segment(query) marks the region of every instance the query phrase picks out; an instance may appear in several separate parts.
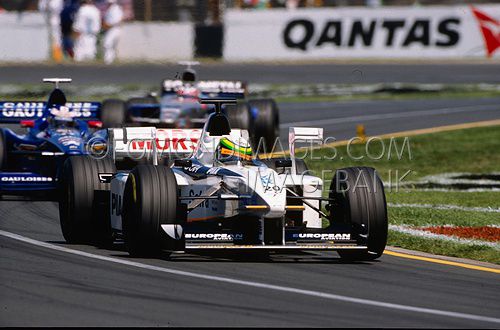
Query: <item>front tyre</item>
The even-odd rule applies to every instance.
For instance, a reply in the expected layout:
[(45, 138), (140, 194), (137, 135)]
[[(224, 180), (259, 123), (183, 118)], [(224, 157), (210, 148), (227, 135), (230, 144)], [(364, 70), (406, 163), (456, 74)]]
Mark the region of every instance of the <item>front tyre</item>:
[(178, 194), (177, 183), (173, 171), (169, 168), (164, 166), (142, 165), (137, 165), (130, 173), (126, 183), (124, 195), (122, 217), (123, 233), (126, 246), (129, 253), (133, 256), (145, 256), (154, 255), (160, 252), (168, 243), (172, 243), (170, 238), (163, 231), (161, 224), (171, 224), (176, 223), (177, 219), (178, 201)]
[(382, 254), (385, 248), (387, 240), (388, 226), (386, 200), (383, 185), (381, 180), (376, 173), (375, 169), (368, 167), (350, 167), (337, 170), (330, 188), (330, 198), (334, 200), (330, 206), (331, 222), (343, 222), (351, 225), (351, 232), (352, 238), (357, 240), (358, 244), (368, 246), (367, 250), (339, 250), (338, 252), (341, 258), (347, 260), (373, 260), (379, 258)]
[(68, 158), (65, 162), (61, 173), (59, 206), (60, 222), (62, 233), (66, 241), (71, 244), (85, 244), (90, 243), (105, 244), (111, 242), (111, 230), (109, 218), (109, 200), (110, 184), (100, 182), (98, 175), (100, 173), (115, 173), (116, 169), (111, 159), (107, 158), (101, 159), (96, 159), (86, 156), (74, 156)]

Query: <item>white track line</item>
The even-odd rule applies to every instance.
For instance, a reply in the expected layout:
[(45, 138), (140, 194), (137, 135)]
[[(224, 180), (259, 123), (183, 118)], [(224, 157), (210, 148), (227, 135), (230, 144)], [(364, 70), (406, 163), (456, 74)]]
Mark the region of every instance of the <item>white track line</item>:
[(181, 276), (239, 285), (297, 294), (350, 303), (366, 305), (377, 307), (410, 312), (436, 315), (453, 318), (465, 319), (498, 324), (500, 324), (500, 318), (489, 317), (477, 315), (426, 308), (404, 305), (351, 297), (309, 290), (305, 290), (291, 287), (281, 286), (257, 282), (241, 280), (231, 278), (208, 275), (184, 271), (161, 267), (110, 257), (98, 255), (51, 244), (39, 241), (12, 233), (0, 230), (0, 235), (6, 237), (37, 246), (46, 248), (57, 251), (99, 260), (148, 270), (161, 272)]
[(397, 208), (422, 208), (427, 209), (450, 210), (470, 211), (475, 212), (481, 212), (500, 213), (500, 208), (484, 207), (467, 207), (455, 205), (441, 204), (435, 204), (437, 205), (429, 204), (419, 204), (397, 203), (387, 203), (387, 206)]
[(491, 105), (475, 105), (458, 107), (448, 108), (440, 108), (425, 110), (421, 110), (402, 112), (395, 112), (382, 114), (364, 115), (336, 118), (305, 121), (288, 123), (284, 123), (280, 125), (280, 128), (284, 128), (296, 126), (307, 126), (322, 125), (322, 126), (334, 124), (354, 122), (357, 122), (386, 119), (403, 118), (418, 117), (428, 115), (438, 115), (454, 113), (466, 112), (471, 110), (484, 111), (500, 109), (499, 105), (489, 104)]

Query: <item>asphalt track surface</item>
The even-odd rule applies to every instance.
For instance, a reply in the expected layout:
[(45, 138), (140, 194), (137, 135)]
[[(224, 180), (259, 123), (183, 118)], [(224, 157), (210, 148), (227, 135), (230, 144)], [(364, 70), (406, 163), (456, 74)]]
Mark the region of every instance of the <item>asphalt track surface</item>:
[(349, 139), (356, 136), (356, 126), (362, 123), (365, 127), (366, 134), (370, 136), (401, 131), (455, 124), (496, 119), (500, 118), (500, 98), (483, 98), (481, 99), (434, 99), (412, 100), (392, 100), (337, 102), (299, 103), (283, 103), (279, 104), (281, 117), (280, 133), (281, 139), (285, 144), (288, 140), (288, 129), (293, 126), (312, 127), (324, 127), (324, 136), (341, 140)]
[[(500, 83), (500, 64), (447, 64), (443, 63), (425, 64), (374, 64), (362, 63), (340, 64), (282, 64), (278, 63), (264, 64), (232, 64), (217, 63), (213, 64), (204, 64), (196, 68), (200, 79), (229, 80), (243, 80), (253, 83), (313, 83), (357, 84), (390, 83), (398, 82), (408, 83)], [(128, 84), (132, 83), (145, 84), (158, 83), (164, 79), (174, 79), (177, 73), (182, 71), (183, 66), (171, 64), (130, 64), (113, 66), (95, 65), (22, 65), (0, 66), (0, 84), (39, 83), (43, 77), (68, 77), (73, 78), (75, 84)]]
[[(57, 204), (52, 202), (0, 201), (0, 326), (36, 325), (41, 326), (100, 326), (262, 326), (395, 327), (437, 327), (498, 328), (500, 324), (500, 279), (498, 274), (384, 255), (376, 262), (347, 264), (340, 262), (335, 252), (298, 253), (272, 256), (271, 260), (242, 258), (237, 255), (179, 255), (171, 258), (139, 259), (130, 258), (119, 243), (110, 249), (65, 244), (59, 227)], [(303, 125), (325, 127), (325, 135), (345, 139), (353, 136), (356, 124), (365, 123), (368, 135), (500, 118), (500, 98), (481, 99), (332, 102), (296, 104), (281, 103), (282, 136), (286, 137), (288, 126)], [(36, 240), (32, 242), (14, 240), (12, 233)], [(63, 248), (90, 253), (99, 257), (69, 253)], [(38, 242), (50, 243), (59, 250), (42, 246)], [(102, 260), (102, 256), (114, 258)]]

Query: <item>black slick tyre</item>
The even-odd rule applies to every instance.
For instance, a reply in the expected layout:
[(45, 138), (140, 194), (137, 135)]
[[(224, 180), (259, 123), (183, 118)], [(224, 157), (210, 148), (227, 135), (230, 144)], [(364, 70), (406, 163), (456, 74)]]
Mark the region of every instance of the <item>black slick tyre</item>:
[(388, 229), (387, 211), (386, 200), (383, 185), (381, 180), (376, 173), (375, 169), (368, 167), (350, 167), (337, 170), (330, 187), (330, 198), (335, 201), (329, 205), (331, 217), (330, 222), (343, 222), (351, 225), (351, 239), (357, 240), (358, 244), (367, 246), (368, 250), (339, 250), (338, 253), (342, 259), (354, 261), (359, 260), (373, 260), (379, 258), (382, 254), (386, 246)]
[(100, 182), (98, 175), (100, 173), (115, 173), (116, 169), (111, 159), (107, 158), (101, 159), (96, 159), (86, 156), (71, 156), (65, 162), (60, 176), (59, 195), (59, 209), (61, 230), (66, 241), (71, 244), (85, 244), (89, 243), (104, 244), (111, 242), (111, 230), (109, 216), (109, 199), (110, 184)]
[(248, 130), (251, 134), (252, 123), (249, 105), (245, 102), (240, 102), (236, 105), (226, 105), (225, 112), (229, 120), (232, 129), (243, 129)]
[(161, 227), (161, 224), (176, 223), (178, 207), (178, 192), (176, 180), (173, 171), (169, 168), (164, 166), (144, 165), (137, 165), (130, 173), (126, 183), (124, 195), (122, 215), (123, 235), (128, 252), (133, 256), (149, 256), (158, 254), (165, 246), (169, 239)]
[(271, 152), (277, 138), (279, 138), (280, 131), (279, 126), (279, 110), (276, 103), (273, 99), (259, 99), (255, 100), (250, 100), (248, 103), (251, 109), (256, 109), (256, 115), (254, 119), (253, 131), (254, 143), (257, 147), (265, 146), (267, 152)]

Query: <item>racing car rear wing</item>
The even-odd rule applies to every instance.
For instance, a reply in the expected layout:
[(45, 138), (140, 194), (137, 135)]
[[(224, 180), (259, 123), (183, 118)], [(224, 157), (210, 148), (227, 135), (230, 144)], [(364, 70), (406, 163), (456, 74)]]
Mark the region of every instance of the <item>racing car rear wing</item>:
[(43, 81), (45, 83), (52, 83), (54, 84), (56, 89), (59, 88), (59, 84), (62, 83), (71, 83), (72, 81), (72, 79), (70, 78), (43, 78), (42, 82)]
[[(238, 98), (244, 98), (247, 93), (247, 83), (240, 81), (228, 81), (222, 80), (220, 81), (201, 81), (197, 82), (195, 87), (202, 93), (211, 94), (211, 97)], [(164, 93), (175, 93), (179, 90), (184, 87), (184, 83), (180, 80), (164, 80), (162, 85), (162, 89)]]
[(193, 153), (202, 133), (202, 129), (157, 129), (154, 127), (127, 127), (121, 128), (109, 129), (108, 140), (108, 144), (112, 149), (112, 154), (113, 160), (128, 158), (139, 160), (145, 157), (152, 160), (153, 164), (157, 164), (158, 158), (166, 156), (170, 158), (180, 158), (185, 157)]
[[(47, 102), (19, 101), (7, 101), (3, 102), (0, 102), (0, 123), (19, 123), (21, 120), (25, 120), (41, 118), (45, 115), (45, 111), (48, 105)], [(69, 102), (64, 105), (70, 109), (70, 111), (75, 113), (75, 118), (85, 120), (94, 120), (100, 118), (101, 103), (97, 102)]]

